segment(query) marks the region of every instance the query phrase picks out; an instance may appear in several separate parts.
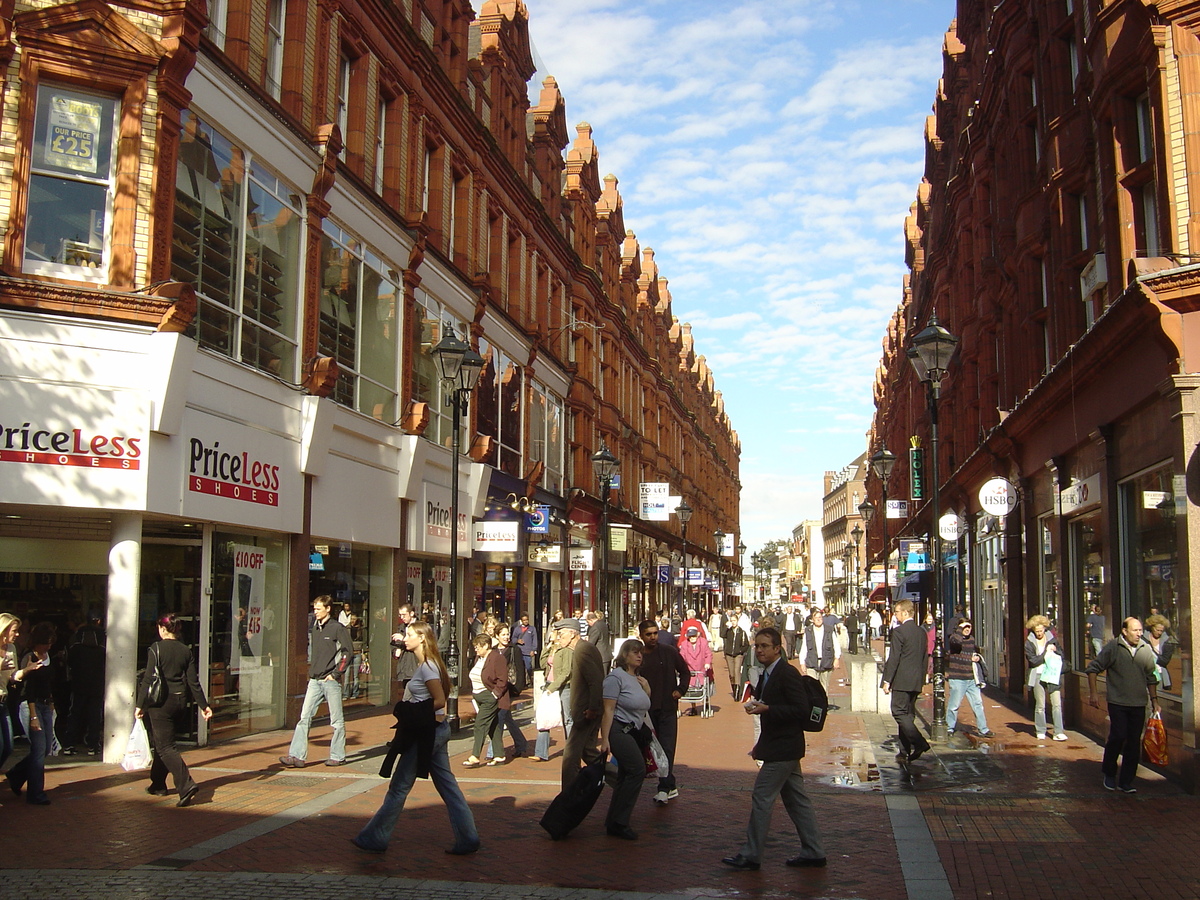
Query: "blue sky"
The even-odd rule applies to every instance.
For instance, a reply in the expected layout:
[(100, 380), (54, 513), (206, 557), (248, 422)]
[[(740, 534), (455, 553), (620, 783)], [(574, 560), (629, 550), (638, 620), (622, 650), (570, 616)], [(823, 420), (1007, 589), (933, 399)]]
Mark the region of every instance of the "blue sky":
[(649, 247), (670, 287), (675, 315), (692, 324), (698, 352), (706, 356), (742, 444), (742, 538), (752, 552), (771, 539), (787, 537), (802, 519), (820, 519), (824, 471), (841, 469), (862, 451), (873, 411), (872, 386), (886, 324), (899, 302), (905, 273), (902, 228), (923, 170), (923, 132), (942, 69), (941, 46), (955, 11), (955, 0), (690, 0), (526, 0), (541, 77), (554, 75), (565, 98), (568, 125), (591, 122), (603, 173), (618, 176), (627, 226)]

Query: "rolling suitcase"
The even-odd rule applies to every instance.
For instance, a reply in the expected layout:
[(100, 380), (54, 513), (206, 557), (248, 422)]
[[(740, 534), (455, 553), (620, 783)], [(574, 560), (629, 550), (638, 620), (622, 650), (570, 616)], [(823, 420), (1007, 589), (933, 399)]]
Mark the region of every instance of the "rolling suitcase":
[(582, 768), (574, 781), (554, 799), (539, 822), (553, 840), (561, 840), (583, 821), (593, 808), (604, 786), (606, 757), (602, 756), (596, 761)]

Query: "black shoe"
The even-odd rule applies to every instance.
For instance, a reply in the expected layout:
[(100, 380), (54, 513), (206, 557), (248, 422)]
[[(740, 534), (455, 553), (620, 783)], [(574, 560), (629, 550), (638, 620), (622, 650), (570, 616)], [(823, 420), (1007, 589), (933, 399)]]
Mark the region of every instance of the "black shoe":
[(22, 785), (18, 784), (11, 772), (5, 776), (10, 789), (15, 796), (22, 796)]
[(745, 858), (740, 853), (733, 856), (721, 859), (723, 863), (736, 869), (756, 871), (760, 869), (760, 863)]
[(76, 754), (76, 750), (73, 746), (69, 746), (61, 748), (60, 753), (67, 756), (74, 755)]
[(170, 793), (166, 787), (156, 787), (152, 785), (146, 788), (147, 793), (154, 796), (166, 796)]
[(197, 784), (193, 783), (190, 787), (186, 788), (181, 794), (177, 803), (177, 807), (184, 807), (190, 804), (193, 799), (198, 792), (199, 788)]
[(374, 853), (384, 853), (386, 848), (376, 848), (368, 846), (360, 842), (357, 836), (349, 839), (352, 844), (359, 849), (365, 852)]
[(473, 844), (462, 847), (455, 846), (445, 851), (447, 854), (459, 856), (463, 856), (472, 854), (476, 852), (480, 849), (481, 843), (477, 841)]
[(809, 867), (820, 868), (828, 866), (826, 857), (814, 858), (796, 856), (788, 859), (786, 863), (787, 866), (800, 868)]
[(43, 806), (51, 804), (51, 800), (48, 797), (44, 796), (39, 798), (27, 798), (26, 802), (30, 805), (38, 805)]
[(627, 826), (607, 826), (606, 833), (610, 836), (617, 837), (626, 840), (633, 841), (638, 839), (637, 833)]
[(916, 762), (920, 757), (930, 749), (930, 747), (923, 748), (918, 748), (911, 751), (908, 756), (908, 762)]

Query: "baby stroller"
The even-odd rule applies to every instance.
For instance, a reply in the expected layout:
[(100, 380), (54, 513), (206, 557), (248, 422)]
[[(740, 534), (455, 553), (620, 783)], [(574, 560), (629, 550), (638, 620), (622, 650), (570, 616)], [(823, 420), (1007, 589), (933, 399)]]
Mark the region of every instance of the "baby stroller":
[(714, 692), (714, 678), (712, 669), (708, 668), (703, 671), (692, 671), (688, 688), (681, 698), (681, 702), (687, 702), (693, 705), (685, 714), (690, 715), (695, 714), (695, 705), (700, 704), (700, 717), (710, 717), (714, 714), (709, 700)]

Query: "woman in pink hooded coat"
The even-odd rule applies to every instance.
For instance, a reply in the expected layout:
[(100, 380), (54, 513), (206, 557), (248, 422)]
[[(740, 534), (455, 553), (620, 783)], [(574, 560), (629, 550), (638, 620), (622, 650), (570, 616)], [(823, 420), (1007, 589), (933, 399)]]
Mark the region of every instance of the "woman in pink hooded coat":
[[(699, 628), (693, 625), (686, 628), (684, 636), (678, 646), (678, 651), (691, 672), (690, 691), (694, 691), (698, 688), (706, 689), (712, 665), (713, 655), (706, 638)], [(698, 709), (693, 702), (687, 715), (696, 715)]]

